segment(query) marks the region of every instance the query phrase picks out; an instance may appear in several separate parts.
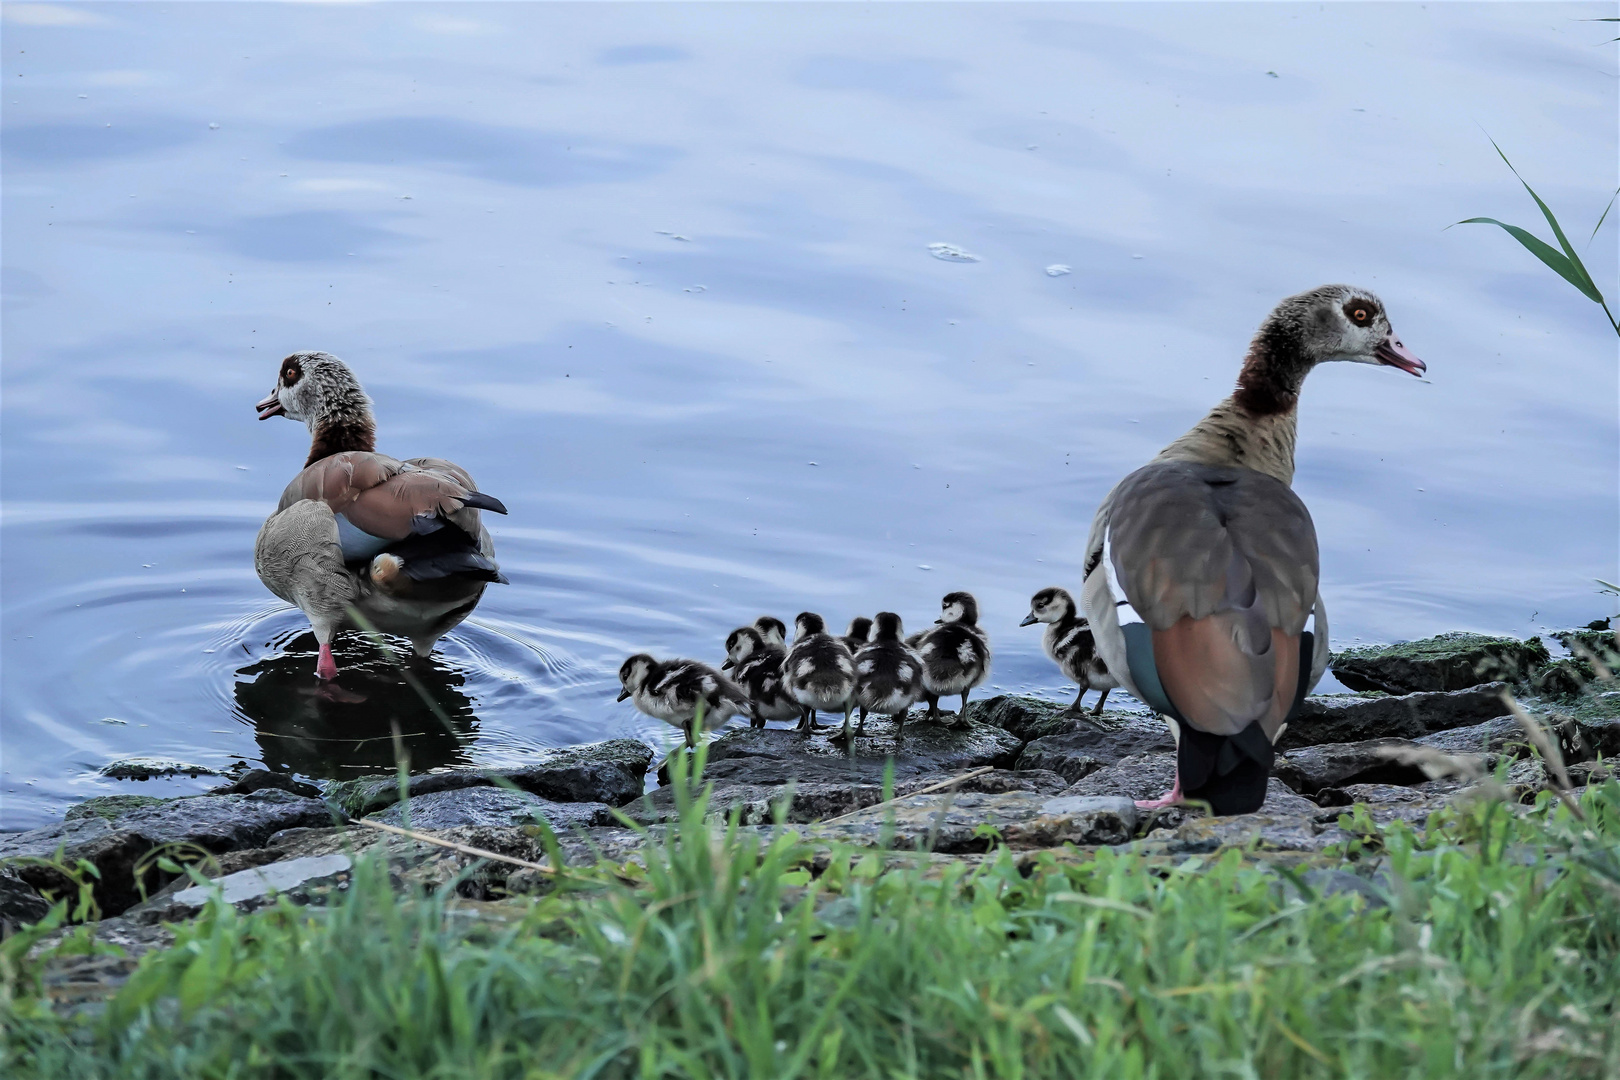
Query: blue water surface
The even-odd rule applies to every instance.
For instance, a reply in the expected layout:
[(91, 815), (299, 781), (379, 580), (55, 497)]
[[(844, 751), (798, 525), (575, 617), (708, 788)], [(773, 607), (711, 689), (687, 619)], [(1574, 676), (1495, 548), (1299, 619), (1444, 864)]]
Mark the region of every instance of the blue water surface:
[[(1610, 614), (1620, 532), (1616, 339), (1599, 310), (1493, 228), (1446, 226), (1477, 214), (1545, 228), (1489, 141), (1494, 137), (1565, 220), (1608, 295), (1616, 290), (1615, 217), (1588, 238), (1617, 182), (1617, 79), (1610, 4), (16, 4), (6, 4), (3, 44), (3, 512), (0, 828), (34, 826), (91, 793), (201, 791), (205, 779), (120, 786), (95, 774), (111, 758), (139, 753), (336, 777), (387, 765), (396, 721), (416, 766), (512, 760), (538, 747), (670, 732), (613, 700), (618, 662), (635, 649), (718, 660), (726, 631), (761, 614), (820, 610), (832, 623), (890, 608), (920, 626), (953, 588), (976, 593), (997, 652), (993, 689), (1072, 694), (1019, 623), (1036, 588), (1078, 584), (1084, 533), (1103, 493), (1226, 394), (1251, 332), (1278, 298), (1329, 281), (1374, 288), (1431, 377), (1343, 364), (1313, 374), (1302, 407), (1297, 488), (1316, 517), (1335, 643), (1389, 640), (1460, 628), (1524, 634)], [(509, 578), (416, 674), (455, 734), (448, 734), (387, 659), (350, 640), (340, 694), (316, 687), (307, 624), (259, 585), (252, 538), (308, 447), (301, 425), (253, 419), (282, 355), (323, 348), (350, 362), (375, 400), (384, 452), (452, 457), (512, 511), (489, 522)]]

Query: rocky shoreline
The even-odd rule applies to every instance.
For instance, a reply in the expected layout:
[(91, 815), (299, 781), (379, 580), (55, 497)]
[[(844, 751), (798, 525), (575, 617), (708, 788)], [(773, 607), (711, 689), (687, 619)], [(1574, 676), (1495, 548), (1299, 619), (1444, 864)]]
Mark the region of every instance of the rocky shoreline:
[[(704, 780), (713, 785), (711, 816), (738, 811), (741, 828), (764, 830), (792, 827), (813, 845), (923, 852), (927, 858), (973, 858), (1000, 846), (1022, 853), (1058, 848), (1078, 859), (1112, 846), (1178, 858), (1239, 847), (1252, 856), (1302, 862), (1356, 838), (1340, 821), (1351, 806), (1380, 823), (1398, 819), (1417, 824), (1454, 800), (1484, 796), (1524, 803), (1554, 782), (1505, 695), (1513, 692), (1557, 743), (1573, 786), (1605, 779), (1620, 750), (1620, 689), (1602, 677), (1616, 658), (1612, 633), (1580, 630), (1563, 639), (1574, 656), (1554, 660), (1542, 642), (1459, 635), (1335, 656), (1335, 674), (1379, 689), (1311, 698), (1283, 737), (1267, 800), (1257, 813), (1219, 819), (1182, 806), (1147, 814), (1133, 804), (1170, 786), (1175, 750), (1165, 726), (1144, 710), (1111, 709), (1096, 718), (1035, 698), (1005, 695), (971, 703), (966, 717), (908, 721), (902, 745), (890, 720), (874, 717), (852, 750), (784, 729), (729, 728), (709, 745)], [(454, 881), (460, 895), (479, 902), (544, 889), (549, 865), (547, 825), (564, 864), (626, 863), (677, 811), (667, 776), (646, 791), (653, 751), (636, 740), (613, 741), (546, 752), (518, 768), (438, 770), (409, 778), (407, 808), (394, 776), (367, 777), (318, 788), (258, 769), (204, 795), (166, 799), (131, 794), (93, 798), (72, 808), (59, 825), (0, 836), (0, 921), (7, 933), (46, 916), (49, 896), (75, 896), (80, 880), (90, 885), (101, 917), (94, 934), (126, 951), (122, 959), (92, 958), (97, 986), (131, 968), (140, 953), (170, 940), (166, 925), (196, 915), (213, 891), (160, 866), (160, 856), (191, 863), (243, 911), (282, 897), (311, 904), (344, 887), (354, 859), (367, 852), (385, 856), (401, 887), (435, 888)], [(505, 863), (362, 823), (408, 828), (435, 840), (499, 855)]]

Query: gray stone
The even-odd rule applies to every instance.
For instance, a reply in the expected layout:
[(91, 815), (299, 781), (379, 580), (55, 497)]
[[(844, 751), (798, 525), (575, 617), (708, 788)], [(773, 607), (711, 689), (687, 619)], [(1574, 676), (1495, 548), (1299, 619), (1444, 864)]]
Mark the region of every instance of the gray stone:
[(352, 866), (351, 857), (344, 852), (283, 860), (225, 875), (205, 885), (195, 885), (163, 894), (131, 909), (125, 917), (138, 922), (170, 922), (192, 917), (204, 908), (214, 895), (241, 911), (250, 911), (271, 902), (279, 895), (287, 895), (296, 902), (309, 902), (311, 890), (319, 886), (344, 886)]
[(1587, 762), (1568, 763), (1566, 767), (1572, 786), (1582, 786), (1614, 779), (1617, 774), (1615, 767), (1611, 763)]
[[(21, 833), (0, 835), (0, 861), (53, 858), (60, 848), (68, 867), (83, 858), (95, 865), (100, 873), (94, 892), (104, 914), (113, 915), (125, 910), (140, 898), (133, 874), (136, 863), (157, 846), (169, 844), (194, 845), (214, 854), (263, 845), (270, 835), (285, 828), (331, 823), (331, 814), (324, 803), (271, 789), (244, 795), (197, 796), (136, 805), (107, 817), (91, 811), (64, 823)], [(14, 868), (19, 877), (36, 888), (64, 892), (73, 887), (71, 880), (53, 867), (23, 861)], [(154, 868), (152, 880), (160, 884), (168, 877)]]
[[(869, 717), (865, 734), (845, 749), (825, 735), (804, 736), (787, 729), (730, 729), (710, 744), (703, 782), (715, 784), (710, 811), (719, 815), (740, 807), (745, 825), (772, 821), (774, 809), (791, 799), (787, 822), (817, 821), (858, 810), (881, 801), (885, 769), (892, 758), (896, 794), (982, 767), (1011, 765), (1021, 743), (1007, 731), (970, 721), (957, 727), (925, 722), (916, 714), (906, 723), (903, 743), (895, 744), (895, 724), (887, 717)], [(640, 822), (669, 821), (674, 813), (674, 792), (665, 786), (625, 808), (625, 812)], [(1035, 786), (1039, 781), (1033, 777), (1025, 781), (996, 781), (1022, 788)]]
[(93, 818), (97, 818), (110, 822), (122, 815), (137, 808), (159, 806), (171, 800), (163, 797), (130, 794), (91, 797), (70, 807), (63, 816), (66, 823)]
[(1127, 756), (1084, 777), (1064, 791), (1064, 795), (1107, 795), (1139, 800), (1156, 799), (1170, 790), (1176, 780), (1176, 756), (1174, 752), (1152, 752)]
[(20, 927), (37, 923), (49, 913), (51, 905), (31, 886), (10, 870), (0, 870), (0, 936), (8, 936)]
[(145, 781), (153, 778), (182, 775), (191, 777), (206, 776), (224, 776), (221, 771), (212, 767), (153, 757), (127, 757), (110, 762), (99, 770), (99, 775), (112, 779)]
[(249, 794), (256, 791), (274, 788), (307, 798), (320, 798), (321, 791), (312, 785), (300, 782), (285, 774), (257, 768), (247, 770), (229, 784), (210, 790), (207, 794)]
[(1257, 812), (1278, 817), (1296, 814), (1315, 814), (1319, 809), (1318, 804), (1298, 794), (1279, 779), (1274, 776), (1269, 778), (1265, 800)]
[(1157, 829), (1130, 846), (1130, 850), (1146, 855), (1175, 855), (1212, 854), (1232, 847), (1261, 852), (1319, 852), (1331, 845), (1346, 843), (1354, 838), (1335, 824), (1316, 820), (1316, 815), (1259, 812), (1245, 815), (1188, 818), (1176, 827)]
[(1415, 803), (1439, 803), (1433, 796), (1415, 787), (1383, 784), (1352, 784), (1338, 788), (1325, 788), (1317, 793), (1317, 804), (1326, 807), (1348, 807), (1357, 803), (1372, 804)]
[[(533, 762), (521, 766), (446, 769), (409, 777), (408, 790), (412, 799), (435, 792), (495, 784), (497, 776), (526, 791), (556, 802), (598, 802), (620, 807), (643, 794), (646, 776), (654, 754), (646, 744), (626, 738), (541, 752)], [(326, 798), (351, 816), (363, 816), (398, 801), (398, 784), (395, 776), (379, 775), (341, 782), (327, 787)]]
[(1381, 752), (1417, 746), (1413, 742), (1401, 739), (1374, 739), (1346, 744), (1328, 744), (1297, 749), (1277, 757), (1273, 773), (1292, 789), (1308, 796), (1326, 788), (1341, 788), (1347, 785), (1364, 783), (1399, 784), (1419, 783), (1428, 778), (1418, 767), (1390, 760)]
[(1418, 738), (1425, 735), (1508, 715), (1508, 709), (1500, 697), (1507, 683), (1495, 682), (1448, 692), (1417, 692), (1398, 695), (1372, 694), (1311, 696), (1305, 699), (1297, 716), (1291, 721), (1276, 746), (1285, 751), (1315, 745), (1361, 741), (1381, 737)]
[(1448, 633), (1427, 639), (1388, 646), (1374, 646), (1342, 651), (1333, 655), (1331, 667), (1338, 680), (1352, 689), (1384, 691), (1395, 695), (1417, 691), (1452, 691), (1494, 680), (1518, 682), (1551, 659), (1540, 638), (1522, 640), (1467, 633)]
[[(1001, 695), (969, 703), (967, 714), (969, 719), (1008, 731), (1024, 742), (1064, 733), (1073, 729), (1078, 721), (1089, 718), (1089, 713), (1070, 713), (1068, 705), (1022, 695)], [(1120, 715), (1106, 712), (1101, 718), (1090, 718), (1094, 722), (1107, 723), (1108, 718)]]
[(1333, 868), (1317, 868), (1306, 871), (1301, 877), (1306, 886), (1314, 891), (1321, 898), (1344, 894), (1360, 896), (1368, 908), (1389, 907), (1389, 897), (1387, 891), (1370, 881), (1348, 870)]
[(1133, 755), (1156, 752), (1173, 752), (1176, 745), (1165, 724), (1155, 717), (1129, 715), (1109, 717), (1105, 723), (1083, 718), (1076, 720), (1069, 732), (1036, 739), (1027, 745), (1018, 758), (1017, 766), (1022, 769), (1047, 769), (1058, 773), (1073, 783), (1098, 770)]
[[(410, 827), (417, 830), (430, 831), (463, 826), (497, 827), (533, 824), (538, 817), (555, 830), (616, 824), (612, 809), (602, 802), (557, 803), (526, 792), (517, 792), (495, 787), (472, 787), (435, 792), (411, 798), (409, 808)], [(396, 803), (381, 811), (368, 815), (368, 819), (398, 826), (405, 826), (404, 804)]]
[(1433, 748), (1449, 754), (1477, 754), (1485, 756), (1487, 769), (1494, 768), (1499, 756), (1518, 757), (1528, 752), (1529, 742), (1523, 727), (1510, 715), (1479, 724), (1422, 736), (1414, 740), (1416, 744)]
[(922, 794), (866, 809), (839, 822), (813, 826), (805, 833), (810, 839), (954, 854), (985, 851), (999, 843), (1015, 848), (1051, 848), (1067, 843), (1082, 845), (1114, 845), (1127, 842), (1136, 828), (1137, 810), (1129, 798), (1052, 796), (1027, 792), (998, 793)]

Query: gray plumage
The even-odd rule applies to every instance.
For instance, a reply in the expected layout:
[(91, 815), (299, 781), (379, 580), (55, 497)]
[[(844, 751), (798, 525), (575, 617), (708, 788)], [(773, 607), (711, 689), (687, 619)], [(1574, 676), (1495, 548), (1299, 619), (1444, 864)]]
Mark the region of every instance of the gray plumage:
[(900, 616), (891, 612), (879, 612), (875, 618), (871, 640), (853, 655), (856, 677), (855, 698), (861, 714), (857, 734), (863, 733), (865, 720), (870, 711), (896, 717), (896, 741), (902, 739), (905, 716), (909, 707), (921, 698), (923, 660), (903, 639), (903, 629)]
[(784, 686), (788, 695), (801, 706), (800, 731), (807, 733), (816, 730), (816, 712), (821, 711), (842, 711), (845, 716), (845, 730), (852, 709), (855, 680), (852, 654), (842, 640), (826, 632), (824, 620), (817, 614), (804, 611), (795, 620), (795, 638), (785, 657), (782, 667)]
[(781, 666), (786, 654), (783, 648), (767, 643), (757, 627), (747, 626), (733, 630), (726, 640), (727, 659), (722, 665), (722, 670), (731, 670), (733, 679), (747, 694), (752, 706), (751, 726), (763, 728), (769, 720), (797, 719), (801, 714), (800, 706), (787, 693), (783, 685)]
[(938, 700), (941, 696), (960, 694), (961, 698), (960, 720), (966, 720), (967, 695), (988, 677), (992, 658), (988, 635), (977, 625), (978, 611), (976, 599), (967, 592), (951, 592), (942, 599), (942, 614), (936, 625), (914, 638), (916, 651), (923, 661), (923, 695), (928, 704), (928, 718), (939, 717)]
[(679, 659), (659, 661), (647, 654), (637, 654), (625, 659), (618, 674), (622, 688), (617, 700), (632, 699), (635, 706), (642, 713), (681, 729), (689, 746), (695, 745), (698, 716), (701, 707), (701, 723), (704, 730), (718, 729), (735, 716), (751, 716), (747, 695), (732, 681), (711, 667), (698, 661)]
[(1066, 677), (1079, 685), (1079, 693), (1070, 707), (1070, 712), (1079, 712), (1087, 689), (1100, 690), (1100, 697), (1091, 712), (1095, 716), (1102, 712), (1109, 691), (1119, 685), (1098, 653), (1094, 636), (1085, 617), (1078, 614), (1076, 604), (1071, 594), (1062, 588), (1050, 587), (1035, 593), (1031, 601), (1031, 612), (1020, 625), (1045, 624), (1042, 639), (1044, 651)]

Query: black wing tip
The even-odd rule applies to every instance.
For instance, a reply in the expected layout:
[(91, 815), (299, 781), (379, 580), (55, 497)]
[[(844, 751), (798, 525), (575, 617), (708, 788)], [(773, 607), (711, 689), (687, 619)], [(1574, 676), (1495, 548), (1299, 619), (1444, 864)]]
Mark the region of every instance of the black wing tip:
[(492, 496), (480, 492), (472, 491), (462, 499), (464, 506), (482, 510), (487, 510), (504, 515), (508, 514), (508, 510), (501, 501)]

